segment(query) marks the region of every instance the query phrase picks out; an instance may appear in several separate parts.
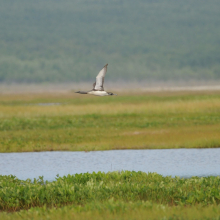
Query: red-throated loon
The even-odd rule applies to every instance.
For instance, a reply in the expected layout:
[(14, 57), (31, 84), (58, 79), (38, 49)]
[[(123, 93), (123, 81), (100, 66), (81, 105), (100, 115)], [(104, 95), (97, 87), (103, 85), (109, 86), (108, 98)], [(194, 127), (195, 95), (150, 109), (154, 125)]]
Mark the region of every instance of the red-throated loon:
[(98, 74), (96, 78), (96, 82), (93, 84), (93, 88), (92, 90), (87, 92), (82, 91), (78, 91), (75, 93), (85, 94), (89, 94), (99, 96), (103, 96), (116, 95), (118, 95), (111, 92), (108, 92), (104, 91), (104, 86), (103, 88), (104, 82), (104, 78), (107, 71), (107, 68), (108, 64), (106, 64), (101, 70)]

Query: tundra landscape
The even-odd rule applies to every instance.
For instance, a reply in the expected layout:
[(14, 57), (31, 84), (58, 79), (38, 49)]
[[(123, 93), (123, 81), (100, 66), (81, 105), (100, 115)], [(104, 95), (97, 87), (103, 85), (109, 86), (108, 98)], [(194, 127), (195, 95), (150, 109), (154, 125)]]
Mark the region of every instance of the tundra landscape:
[(81, 151), (102, 150), (125, 149), (152, 149), (175, 148), (212, 148), (220, 146), (220, 117), (219, 113), (220, 105), (220, 91), (210, 92), (199, 91), (201, 92), (159, 92), (153, 93), (131, 94), (122, 93), (120, 96), (108, 97), (100, 97), (83, 95), (79, 95), (72, 92), (64, 94), (12, 94), (0, 96), (0, 132), (1, 136), (0, 149), (1, 152), (53, 151), (62, 150)]
[[(155, 219), (166, 220), (211, 219), (220, 220), (220, 165), (218, 156), (220, 142), (220, 0), (214, 0), (101, 0), (40, 0), (36, 1), (24, 0), (0, 0), (0, 216), (0, 220), (25, 219), (35, 220), (50, 219), (106, 219), (128, 220)], [(136, 158), (135, 150), (139, 152), (147, 167), (153, 164), (152, 172), (135, 171), (127, 168), (121, 170), (112, 168), (105, 172), (84, 172), (74, 171), (60, 155), (64, 153), (80, 153), (87, 156), (82, 159), (74, 160), (77, 170), (83, 165), (92, 166), (88, 157), (95, 152), (106, 163), (105, 153), (110, 152), (116, 155), (118, 151), (123, 152), (119, 159), (123, 164), (123, 160), (135, 167), (140, 158), (131, 161), (123, 155), (127, 151)], [(100, 75), (95, 87), (112, 93), (95, 93), (97, 94), (119, 94), (115, 96), (98, 97), (90, 95), (86, 92), (79, 94), (74, 92), (91, 90), (101, 68), (108, 63), (108, 68), (105, 79)], [(166, 172), (176, 168), (192, 172), (187, 176), (170, 176), (154, 172), (155, 166), (160, 163)], [(51, 180), (42, 175), (35, 178), (29, 175), (36, 175), (36, 169), (50, 173), (53, 167), (58, 176)], [(178, 152), (186, 151), (178, 161), (168, 149)], [(167, 169), (163, 160), (169, 154), (171, 165)], [(205, 171), (210, 168), (208, 173), (199, 176), (195, 166)], [(28, 178), (19, 178), (15, 171), (29, 174)], [(163, 152), (156, 160), (151, 156), (150, 152)], [(63, 165), (67, 174), (59, 177), (59, 169)], [(28, 155), (38, 155), (39, 160), (31, 160)], [(54, 152), (57, 156), (56, 161), (49, 158)], [(32, 167), (36, 168), (30, 174), (27, 170)], [(41, 161), (43, 152), (48, 156)], [(189, 160), (186, 155), (193, 151)], [(148, 154), (148, 159), (143, 155), (143, 151)], [(69, 157), (69, 165), (74, 157)], [(96, 157), (95, 163), (101, 165)], [(203, 152), (203, 157), (197, 152)]]
[[(218, 148), (220, 144), (220, 117), (219, 113), (220, 105), (220, 91), (172, 92), (166, 92), (129, 93), (123, 92), (120, 96), (100, 97), (79, 95), (72, 92), (54, 94), (48, 93), (38, 94), (5, 94), (0, 96), (0, 130), (1, 139), (0, 148), (2, 153), (9, 152), (44, 151), (85, 151), (123, 149), (153, 149), (176, 148)], [(219, 176), (182, 178), (164, 177), (156, 173), (148, 173), (129, 171), (115, 171), (107, 173), (75, 174), (57, 178), (50, 183), (42, 178), (31, 180), (20, 180), (13, 176), (0, 176), (0, 197), (1, 219), (104, 219), (146, 219), (146, 215), (150, 219), (217, 219), (220, 214)]]

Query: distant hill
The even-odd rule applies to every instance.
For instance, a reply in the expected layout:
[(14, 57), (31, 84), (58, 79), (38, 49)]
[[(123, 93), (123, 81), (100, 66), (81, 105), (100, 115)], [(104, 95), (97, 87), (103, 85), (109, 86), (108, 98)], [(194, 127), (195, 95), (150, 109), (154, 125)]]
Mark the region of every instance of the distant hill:
[(220, 0), (136, 0), (41, 0), (36, 1), (30, 0), (0, 0), (0, 82), (21, 82), (25, 83), (34, 82), (70, 82), (89, 81), (93, 80), (97, 73), (105, 64), (109, 62), (108, 80), (124, 80), (128, 81), (155, 80), (186, 80), (190, 79), (199, 80), (220, 80)]

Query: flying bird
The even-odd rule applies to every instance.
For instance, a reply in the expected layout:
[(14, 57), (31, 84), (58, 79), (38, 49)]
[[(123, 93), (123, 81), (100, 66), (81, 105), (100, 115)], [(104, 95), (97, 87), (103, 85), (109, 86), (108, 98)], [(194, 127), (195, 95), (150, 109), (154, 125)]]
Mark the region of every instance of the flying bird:
[(106, 64), (101, 70), (96, 77), (96, 81), (93, 85), (93, 89), (92, 90), (87, 92), (82, 91), (78, 91), (75, 93), (85, 94), (89, 94), (99, 96), (103, 96), (116, 95), (118, 95), (111, 92), (108, 92), (104, 91), (104, 86), (103, 88), (104, 82), (104, 78), (107, 71), (107, 68), (108, 64)]

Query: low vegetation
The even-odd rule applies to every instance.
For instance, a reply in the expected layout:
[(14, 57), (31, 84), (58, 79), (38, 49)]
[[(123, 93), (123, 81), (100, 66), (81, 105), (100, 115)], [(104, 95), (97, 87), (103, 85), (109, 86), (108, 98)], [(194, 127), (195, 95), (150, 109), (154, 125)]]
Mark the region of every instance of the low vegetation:
[(173, 92), (167, 93), (125, 94), (115, 97), (105, 97), (103, 98), (90, 96), (76, 95), (72, 93), (63, 94), (3, 95), (0, 96), (0, 152), (48, 151), (53, 150), (63, 150), (82, 151), (99, 150), (122, 149), (144, 149), (167, 148), (211, 148), (220, 146), (220, 116), (219, 112), (220, 106), (220, 92)]
[(220, 177), (208, 177), (202, 178), (194, 177), (187, 179), (164, 177), (155, 173), (150, 173), (123, 171), (120, 172), (83, 174), (78, 174), (59, 177), (53, 182), (44, 181), (42, 177), (32, 182), (29, 180), (23, 181), (18, 179), (14, 176), (0, 176), (0, 210), (1, 208), (0, 217), (2, 220), (19, 219), (30, 219), (34, 220), (43, 219), (147, 219), (182, 219), (220, 219), (220, 193), (219, 189), (220, 181)]
[(85, 210), (86, 204), (90, 204), (88, 209), (92, 209), (92, 204), (94, 204), (94, 209), (97, 209), (96, 203), (104, 204), (99, 208), (104, 209), (105, 203), (112, 202), (116, 206), (121, 202), (129, 206), (129, 202), (134, 206), (144, 206), (152, 203), (170, 206), (174, 206), (179, 205), (183, 206), (196, 205), (216, 205), (220, 204), (220, 177), (194, 177), (187, 179), (182, 179), (178, 177), (164, 177), (155, 173), (148, 173), (129, 171), (121, 171), (123, 172), (95, 173), (89, 174), (89, 173), (70, 175), (62, 177), (57, 177), (55, 181), (51, 182), (44, 181), (42, 177), (32, 182), (29, 179), (25, 181), (17, 179), (15, 176), (0, 176), (0, 210), (5, 211), (17, 211), (23, 209), (29, 209), (35, 207), (60, 207), (64, 205), (72, 204)]
[(171, 207), (166, 205), (154, 204), (150, 202), (139, 201), (134, 203), (132, 202), (126, 202), (109, 200), (109, 201), (101, 203), (90, 203), (83, 206), (79, 206), (69, 205), (64, 207), (47, 209), (46, 207), (38, 208), (32, 208), (28, 210), (22, 210), (19, 212), (8, 213), (6, 212), (0, 212), (0, 220), (10, 220), (14, 219), (19, 220), (27, 219), (25, 220), (61, 220), (59, 219), (68, 220), (72, 219), (81, 220), (95, 219), (120, 220), (140, 220), (145, 219), (154, 220), (158, 219), (159, 220), (193, 220), (197, 219), (202, 220), (219, 220), (220, 216), (220, 208), (218, 205), (202, 206), (200, 205), (183, 207), (185, 206), (173, 206)]

